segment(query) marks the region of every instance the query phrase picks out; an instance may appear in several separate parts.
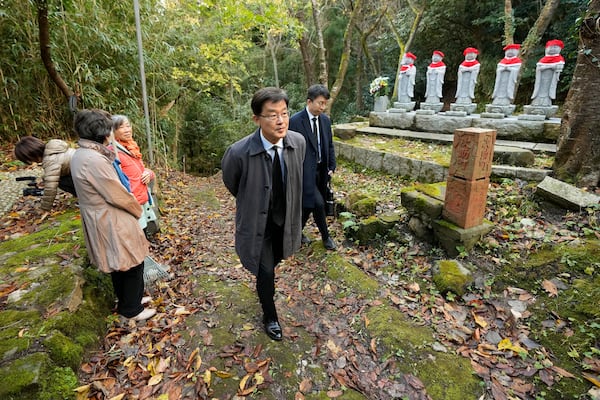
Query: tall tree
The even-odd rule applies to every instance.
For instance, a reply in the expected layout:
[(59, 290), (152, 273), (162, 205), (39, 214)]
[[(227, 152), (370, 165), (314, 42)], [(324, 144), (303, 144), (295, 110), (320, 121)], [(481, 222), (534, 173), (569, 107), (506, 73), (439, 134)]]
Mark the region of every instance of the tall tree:
[(328, 73), (327, 52), (324, 44), (323, 31), (320, 14), (321, 15), (319, 7), (317, 0), (311, 0), (312, 8), (312, 12), (316, 35), (317, 37), (317, 44), (319, 64), (319, 70), (318, 79), (320, 83), (326, 86), (328, 85)]
[(336, 79), (331, 88), (331, 100), (328, 104), (328, 111), (330, 110), (341, 91), (345, 78), (350, 58), (352, 46), (352, 38), (356, 21), (361, 14), (362, 4), (362, 0), (355, 0), (351, 6), (351, 12), (348, 24), (344, 33), (344, 37), (343, 41), (344, 45), (337, 73)]
[[(393, 35), (399, 47), (399, 51), (396, 76), (399, 76), (401, 65), (402, 57), (410, 48), (414, 40), (426, 10), (427, 4), (426, 0), (419, 1), (417, 0), (408, 0), (408, 5), (414, 16), (411, 22), (408, 37), (405, 42), (403, 36), (390, 16), (388, 15), (388, 21), (393, 33)], [(392, 98), (396, 97), (398, 88), (398, 80), (396, 79), (392, 94)]]
[(579, 27), (579, 51), (571, 86), (565, 103), (557, 151), (553, 167), (556, 177), (583, 187), (600, 185), (600, 105), (595, 94), (600, 92), (600, 0), (591, 0), (586, 14)]
[(56, 84), (67, 100), (73, 97), (73, 91), (68, 86), (57, 71), (52, 58), (51, 50), (49, 21), (48, 20), (48, 7), (47, 0), (36, 0), (35, 4), (37, 8), (39, 35), (40, 54), (43, 63), (50, 77)]

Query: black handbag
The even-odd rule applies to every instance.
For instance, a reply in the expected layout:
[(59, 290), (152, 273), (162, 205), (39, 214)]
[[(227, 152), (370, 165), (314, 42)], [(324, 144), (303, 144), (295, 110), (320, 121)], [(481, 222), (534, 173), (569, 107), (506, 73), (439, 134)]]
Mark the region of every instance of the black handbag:
[(325, 206), (326, 216), (334, 216), (335, 214), (335, 208), (334, 193), (331, 187), (330, 181), (329, 183), (328, 181), (326, 192)]

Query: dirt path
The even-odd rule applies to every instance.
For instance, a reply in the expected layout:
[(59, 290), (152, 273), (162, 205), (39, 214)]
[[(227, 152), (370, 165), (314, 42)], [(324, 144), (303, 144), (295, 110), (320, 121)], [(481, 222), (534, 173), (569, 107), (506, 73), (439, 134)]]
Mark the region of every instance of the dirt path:
[(320, 243), (303, 249), (298, 256), (288, 261), (279, 269), (276, 298), (285, 337), (282, 342), (273, 342), (263, 333), (259, 306), (254, 289), (254, 278), (239, 265), (233, 246), (234, 201), (221, 184), (220, 177), (198, 178), (174, 174), (162, 185), (163, 227), (159, 239), (153, 246), (153, 256), (171, 266), (177, 277), (150, 290), (161, 313), (149, 322), (136, 324), (116, 320), (106, 338), (104, 348), (81, 366), (82, 381), (94, 384), (88, 394), (100, 399), (126, 393), (128, 398), (194, 399), (201, 398), (229, 399), (242, 397), (272, 399), (334, 398), (392, 399), (404, 396), (411, 399), (427, 398), (422, 385), (414, 376), (403, 377), (392, 362), (378, 359), (376, 347), (362, 330), (363, 322), (354, 318), (371, 300), (351, 295), (339, 296), (340, 286), (325, 277), (327, 266), (322, 264), (322, 247)]

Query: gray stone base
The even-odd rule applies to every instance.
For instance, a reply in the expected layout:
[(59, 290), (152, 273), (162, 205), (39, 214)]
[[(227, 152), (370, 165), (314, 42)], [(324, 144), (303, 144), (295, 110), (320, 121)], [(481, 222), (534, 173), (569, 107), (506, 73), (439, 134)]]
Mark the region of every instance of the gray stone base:
[(468, 251), (472, 249), (477, 242), (494, 228), (494, 224), (488, 221), (484, 221), (481, 225), (466, 229), (461, 228), (454, 224), (445, 220), (435, 220), (432, 224), (434, 234), (439, 243), (449, 256), (454, 257), (459, 256), (459, 251), (457, 247), (462, 247)]
[[(508, 116), (512, 114), (517, 106), (511, 104), (509, 105), (503, 105), (487, 104), (486, 107), (486, 113), (499, 113), (505, 115), (503, 116)], [(484, 117), (483, 114), (482, 112), (482, 117)]]
[(543, 121), (547, 118), (543, 115), (531, 114), (520, 114), (522, 115), (518, 115), (517, 117), (519, 120), (530, 121)]
[(452, 111), (447, 111), (443, 113), (440, 113), (440, 115), (444, 116), (461, 117), (465, 117), (469, 114), (465, 111), (454, 111), (450, 110)]
[(525, 105), (524, 108), (524, 114), (531, 115), (541, 115), (548, 119), (554, 117), (558, 110), (558, 106), (541, 106)]
[(481, 119), (482, 118), (497, 119), (502, 119), (506, 116), (502, 113), (488, 112), (484, 112), (480, 114)]
[(441, 111), (443, 107), (443, 103), (442, 102), (432, 103), (425, 102), (420, 104), (420, 109), (423, 110), (427, 110), (432, 111), (435, 113), (437, 113)]
[[(391, 109), (398, 109), (407, 111), (411, 111), (414, 110), (415, 106), (416, 103), (414, 102), (403, 103), (399, 102), (394, 102), (393, 104), (393, 108)], [(392, 111), (390, 110), (390, 112), (394, 112)]]
[(450, 111), (455, 112), (463, 112), (467, 114), (471, 114), (472, 113), (476, 110), (478, 104), (474, 103), (466, 104), (453, 103), (451, 104), (450, 105)]
[(416, 115), (434, 115), (437, 113), (433, 110), (427, 109), (420, 109), (415, 111)]

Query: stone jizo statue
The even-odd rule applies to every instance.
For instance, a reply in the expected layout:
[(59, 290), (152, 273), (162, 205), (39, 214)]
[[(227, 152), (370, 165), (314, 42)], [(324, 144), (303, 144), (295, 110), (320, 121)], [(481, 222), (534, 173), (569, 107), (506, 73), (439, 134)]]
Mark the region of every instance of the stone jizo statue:
[(509, 44), (504, 47), (505, 57), (497, 64), (495, 84), (492, 96), (493, 100), (491, 104), (486, 105), (486, 112), (492, 114), (504, 115), (500, 117), (511, 115), (515, 108), (514, 101), (517, 78), (521, 67), (521, 60), (518, 56), (520, 48), (520, 44)]
[(477, 60), (478, 50), (472, 47), (468, 47), (463, 52), (465, 59), (459, 66), (458, 73), (458, 78), (456, 96), (456, 104), (470, 104), (473, 102), (475, 95), (475, 87), (477, 82), (477, 78), (480, 70), (480, 62)]
[(560, 53), (564, 46), (562, 40), (549, 40), (546, 44), (545, 56), (540, 59), (536, 65), (536, 74), (534, 90), (532, 96), (531, 106), (552, 106), (552, 102), (556, 97), (556, 90), (560, 75), (564, 67), (565, 62), (564, 58)]
[(410, 103), (414, 95), (414, 89), (416, 72), (416, 68), (414, 65), (414, 61), (416, 60), (416, 56), (410, 52), (404, 53), (401, 63), (401, 67), (398, 79), (399, 79), (398, 94), (398, 103)]
[(442, 96), (442, 89), (444, 81), (444, 77), (446, 70), (446, 66), (443, 61), (444, 54), (440, 50), (435, 50), (432, 55), (432, 60), (427, 69), (427, 74), (426, 99), (426, 103), (439, 103)]
[(513, 103), (515, 96), (515, 89), (518, 75), (521, 65), (521, 60), (518, 56), (520, 48), (520, 44), (510, 44), (504, 47), (505, 57), (498, 63), (496, 71), (496, 77), (494, 89), (492, 96), (493, 100), (492, 104), (497, 105), (509, 105)]

